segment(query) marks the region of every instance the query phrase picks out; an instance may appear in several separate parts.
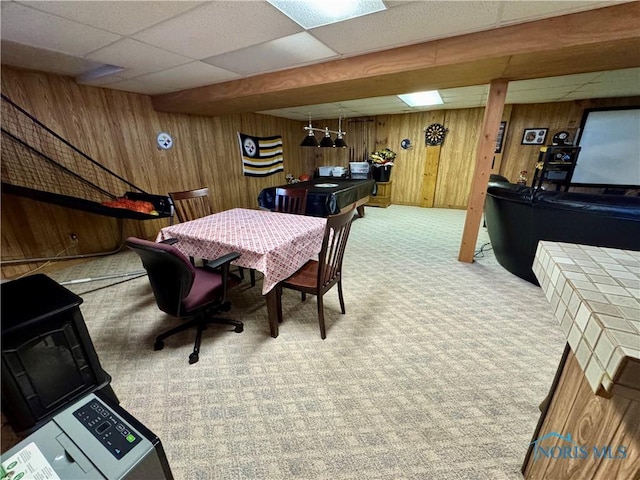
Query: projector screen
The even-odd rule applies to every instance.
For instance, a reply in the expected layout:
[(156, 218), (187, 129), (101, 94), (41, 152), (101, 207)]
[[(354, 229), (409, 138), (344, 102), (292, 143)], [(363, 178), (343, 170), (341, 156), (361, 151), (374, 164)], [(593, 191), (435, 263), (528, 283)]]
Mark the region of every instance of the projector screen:
[(571, 184), (612, 185), (631, 187), (640, 186), (640, 106), (631, 108), (586, 110), (583, 117), (580, 136), (577, 143), (581, 148), (572, 179)]

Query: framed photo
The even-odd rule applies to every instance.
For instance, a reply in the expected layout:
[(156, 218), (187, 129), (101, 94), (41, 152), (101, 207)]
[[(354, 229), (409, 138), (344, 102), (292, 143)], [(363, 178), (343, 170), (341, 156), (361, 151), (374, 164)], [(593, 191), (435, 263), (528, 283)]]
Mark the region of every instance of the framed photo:
[(524, 131), (521, 143), (523, 145), (544, 145), (548, 131), (548, 128), (530, 128), (528, 129), (524, 129)]
[(501, 121), (497, 137), (496, 144), (495, 152), (496, 154), (501, 153), (503, 146), (505, 130), (506, 130), (506, 121)]

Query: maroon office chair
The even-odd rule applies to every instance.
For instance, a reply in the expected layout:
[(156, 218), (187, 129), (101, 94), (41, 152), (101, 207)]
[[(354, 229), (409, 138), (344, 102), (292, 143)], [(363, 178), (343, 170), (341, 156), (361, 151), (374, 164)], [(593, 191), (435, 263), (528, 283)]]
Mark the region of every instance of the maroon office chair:
[(343, 258), (355, 210), (354, 208), (344, 213), (328, 217), (321, 249), (317, 260), (310, 260), (291, 276), (278, 284), (276, 290), (278, 321), (282, 321), (282, 310), (281, 299), (283, 287), (302, 292), (302, 299), (305, 300), (307, 293), (317, 295), (317, 304), (318, 318), (322, 339), (326, 339), (326, 331), (324, 317), (323, 295), (337, 284), (339, 300), (342, 314), (346, 314), (342, 288), (342, 268)]
[(139, 255), (146, 271), (159, 309), (168, 314), (186, 321), (178, 326), (164, 332), (157, 336), (154, 345), (154, 350), (161, 350), (164, 346), (164, 339), (189, 328), (196, 327), (197, 331), (193, 351), (188, 358), (191, 365), (199, 360), (199, 355), (202, 333), (210, 324), (219, 324), (235, 326), (234, 331), (238, 333), (243, 332), (243, 322), (212, 316), (230, 309), (230, 303), (227, 299), (227, 289), (240, 282), (237, 277), (229, 274), (229, 263), (238, 258), (240, 253), (231, 253), (209, 262), (202, 267), (196, 267), (173, 245), (177, 240), (171, 239), (158, 243), (129, 236), (125, 244)]

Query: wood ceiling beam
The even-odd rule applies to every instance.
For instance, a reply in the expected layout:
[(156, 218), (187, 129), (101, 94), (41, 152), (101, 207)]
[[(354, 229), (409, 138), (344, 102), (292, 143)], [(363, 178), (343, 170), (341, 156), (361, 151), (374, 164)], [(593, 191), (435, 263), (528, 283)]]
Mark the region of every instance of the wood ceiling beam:
[(213, 116), (398, 94), (413, 90), (447, 88), (490, 83), (494, 78), (505, 78), (511, 81), (551, 76), (635, 67), (640, 65), (640, 2), (632, 2), (589, 11), (392, 49), (384, 51), (215, 84), (152, 97), (153, 107), (159, 111), (208, 115)]

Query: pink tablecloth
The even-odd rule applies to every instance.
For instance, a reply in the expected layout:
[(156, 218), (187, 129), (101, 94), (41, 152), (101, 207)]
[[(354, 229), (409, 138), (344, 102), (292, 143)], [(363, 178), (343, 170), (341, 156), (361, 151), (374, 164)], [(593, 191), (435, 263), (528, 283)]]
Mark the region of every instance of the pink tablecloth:
[(259, 210), (243, 209), (232, 209), (192, 221), (182, 223), (163, 228), (158, 235), (157, 241), (175, 237), (180, 241), (174, 245), (186, 255), (200, 258), (213, 259), (231, 252), (238, 252), (242, 255), (233, 263), (244, 268), (252, 268), (264, 274), (262, 293), (266, 294), (280, 281), (290, 276), (309, 260), (317, 255), (321, 248), (326, 219)]

